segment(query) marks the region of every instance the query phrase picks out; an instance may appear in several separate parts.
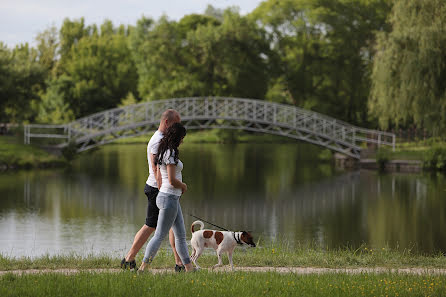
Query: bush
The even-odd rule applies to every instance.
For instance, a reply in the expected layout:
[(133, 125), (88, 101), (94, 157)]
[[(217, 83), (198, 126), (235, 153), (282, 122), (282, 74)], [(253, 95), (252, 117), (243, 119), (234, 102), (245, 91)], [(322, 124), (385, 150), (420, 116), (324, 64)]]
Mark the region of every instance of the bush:
[(433, 146), (433, 147), (426, 151), (423, 164), (424, 168), (432, 170), (446, 171), (446, 147), (438, 144), (437, 144)]
[(71, 141), (70, 141), (68, 145), (62, 149), (62, 154), (64, 158), (68, 161), (71, 161), (76, 157), (77, 153), (77, 146), (75, 142)]
[(385, 167), (389, 160), (390, 159), (389, 154), (387, 151), (383, 150), (378, 150), (376, 154), (376, 161), (378, 165), (379, 171), (384, 171), (385, 169)]

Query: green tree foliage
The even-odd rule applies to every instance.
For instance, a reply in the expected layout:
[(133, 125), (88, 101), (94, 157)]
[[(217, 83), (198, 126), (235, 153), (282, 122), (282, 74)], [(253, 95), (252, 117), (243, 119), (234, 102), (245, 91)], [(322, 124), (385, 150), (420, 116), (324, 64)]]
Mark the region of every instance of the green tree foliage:
[(52, 72), (55, 67), (57, 60), (58, 49), (59, 45), (57, 28), (53, 26), (42, 32), (38, 34), (36, 38), (37, 46), (38, 57), (38, 61), (43, 67), (47, 73), (47, 77), (48, 79)]
[(72, 80), (65, 75), (63, 75), (56, 79), (51, 80), (48, 84), (46, 92), (41, 95), (41, 102), (36, 106), (37, 112), (37, 116), (36, 121), (42, 123), (50, 123), (57, 124), (64, 123), (72, 121), (75, 117), (73, 112), (70, 108), (68, 103), (64, 99), (68, 97), (68, 93), (72, 84)]
[[(157, 21), (143, 17), (133, 27), (114, 26), (110, 20), (98, 25), (86, 25), (84, 19), (74, 20), (66, 19), (59, 29), (49, 28), (38, 35), (36, 50), (24, 45), (12, 50), (0, 45), (0, 121), (32, 121), (60, 123), (106, 109), (141, 101), (176, 97), (203, 96), (226, 96), (255, 98), (287, 103), (318, 111), (360, 125), (369, 124), (367, 101), (369, 96), (371, 67), (375, 52), (375, 32), (388, 30), (386, 18), (390, 8), (390, 0), (266, 0), (248, 16), (241, 16), (236, 8), (219, 9), (209, 6), (204, 13), (187, 15), (177, 22), (161, 16)], [(371, 107), (380, 105), (371, 100)]]
[(199, 96), (205, 96), (212, 95), (263, 98), (266, 91), (268, 77), (267, 72), (268, 67), (267, 54), (270, 46), (265, 40), (263, 30), (259, 29), (254, 22), (242, 17), (236, 12), (232, 10), (225, 10), (222, 22), (212, 16), (194, 15), (189, 15), (177, 22), (162, 18), (156, 23), (149, 19), (144, 18), (139, 21), (131, 37), (132, 50), (138, 70), (139, 78), (138, 90), (141, 97), (149, 100), (174, 97)]
[(375, 58), (372, 77), (373, 85), (369, 105), (371, 114), (379, 119), (380, 127), (385, 128), (392, 126), (403, 126), (414, 123), (418, 126), (427, 128), (435, 135), (439, 135), (446, 125), (446, 11), (446, 2), (441, 0), (396, 0), (390, 18), (392, 31), (388, 34), (383, 33), (379, 35), (377, 47), (378, 52)]
[(264, 30), (259, 28), (254, 21), (240, 16), (236, 11), (228, 9), (223, 13), (223, 22), (218, 26), (212, 25), (200, 26), (194, 31), (189, 32), (187, 38), (191, 53), (198, 66), (193, 71), (198, 74), (203, 87), (199, 95), (212, 95), (255, 98), (263, 99), (267, 90), (268, 78), (268, 67), (270, 51), (268, 42), (266, 40)]
[(71, 20), (67, 18), (64, 21), (59, 31), (59, 39), (60, 39), (58, 52), (60, 56), (60, 60), (57, 66), (58, 72), (64, 70), (63, 67), (65, 65), (65, 61), (70, 59), (73, 46), (74, 46), (85, 36), (90, 36), (92, 32), (97, 32), (96, 26), (85, 26), (84, 18), (77, 20)]
[[(66, 21), (61, 29), (61, 45), (60, 73), (64, 76), (62, 85), (69, 86), (69, 90), (64, 92), (65, 101), (76, 117), (82, 116), (114, 107), (130, 92), (136, 92), (137, 75), (128, 44), (128, 30), (122, 27), (115, 29), (110, 21), (104, 21), (99, 33), (95, 26), (85, 29), (82, 20), (77, 22)], [(68, 51), (67, 44), (72, 45)], [(58, 78), (54, 84), (59, 85)]]
[(262, 3), (250, 16), (263, 25), (270, 33), (269, 39), (277, 53), (273, 79), (271, 79), (267, 98), (271, 100), (290, 103), (331, 115), (358, 124), (367, 124), (367, 103), (370, 81), (370, 67), (373, 55), (374, 31), (386, 29), (386, 15), (390, 8), (389, 0), (285, 0), (281, 1), (269, 0)]
[(14, 122), (16, 123), (34, 119), (35, 113), (32, 107), (36, 102), (40, 100), (38, 95), (44, 87), (45, 70), (38, 61), (37, 51), (29, 47), (28, 44), (18, 46), (10, 51), (4, 44), (0, 43), (0, 122)]
[(169, 21), (166, 17), (162, 17), (155, 25), (151, 19), (144, 18), (138, 21), (136, 29), (132, 31), (131, 38), (131, 45), (132, 51), (139, 75), (138, 90), (141, 97), (147, 100), (161, 99), (178, 96), (183, 97), (193, 95), (195, 86), (193, 85), (197, 79), (190, 79), (195, 74), (188, 70), (192, 61), (188, 60), (185, 52), (180, 49), (187, 46), (182, 44), (181, 32), (176, 22)]

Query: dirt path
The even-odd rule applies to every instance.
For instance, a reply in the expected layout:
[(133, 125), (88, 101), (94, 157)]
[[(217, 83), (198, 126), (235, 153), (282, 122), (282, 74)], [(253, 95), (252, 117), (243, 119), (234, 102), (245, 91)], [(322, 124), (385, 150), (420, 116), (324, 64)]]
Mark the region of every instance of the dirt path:
[[(236, 267), (234, 271), (251, 272), (268, 272), (289, 273), (293, 273), (301, 275), (308, 274), (340, 273), (354, 274), (367, 273), (397, 273), (423, 275), (446, 275), (446, 269), (432, 268), (382, 268), (384, 267), (368, 268), (364, 267), (360, 268), (326, 268), (304, 267)], [(64, 268), (60, 269), (34, 269), (20, 270), (0, 271), (0, 276), (7, 273), (11, 273), (19, 275), (24, 274), (55, 273), (67, 274), (68, 275), (82, 272), (99, 273), (117, 273), (124, 272), (120, 269), (77, 269)], [(147, 272), (154, 273), (173, 273), (174, 269), (151, 269)], [(224, 267), (217, 268), (212, 271), (219, 272), (231, 272), (230, 267)], [(209, 270), (205, 268), (202, 270)]]

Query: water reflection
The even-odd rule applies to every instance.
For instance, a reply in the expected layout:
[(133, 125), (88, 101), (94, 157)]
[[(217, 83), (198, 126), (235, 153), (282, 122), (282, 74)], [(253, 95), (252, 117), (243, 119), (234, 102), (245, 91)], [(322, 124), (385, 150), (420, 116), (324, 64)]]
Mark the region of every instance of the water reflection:
[[(446, 225), (445, 180), (443, 176), (396, 174), (380, 175), (371, 171), (339, 172), (330, 165), (317, 162), (318, 148), (304, 144), (267, 144), (207, 145), (187, 144), (182, 148), (181, 157), (185, 165), (183, 176), (190, 190), (182, 198), (183, 212), (193, 214), (233, 230), (250, 230), (264, 242), (285, 241), (290, 244), (316, 244), (329, 248), (348, 246), (356, 247), (364, 243), (373, 247), (413, 248), (417, 252), (433, 253), (446, 250), (446, 243), (442, 231)], [(70, 253), (91, 254), (110, 253), (120, 256), (130, 246), (134, 234), (144, 222), (146, 202), (143, 189), (147, 174), (145, 145), (112, 145), (78, 158), (70, 170), (41, 170), (4, 173), (0, 175), (0, 252), (10, 256), (38, 256), (46, 253), (53, 254)], [(186, 215), (185, 220), (188, 225), (195, 219)]]

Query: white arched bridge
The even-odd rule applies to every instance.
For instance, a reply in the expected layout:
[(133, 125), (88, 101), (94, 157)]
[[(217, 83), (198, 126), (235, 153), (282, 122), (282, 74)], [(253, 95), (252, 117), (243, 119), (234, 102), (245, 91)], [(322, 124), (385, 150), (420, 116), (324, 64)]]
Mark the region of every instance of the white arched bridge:
[(370, 143), (380, 146), (385, 145), (395, 147), (395, 135), (391, 133), (361, 128), (315, 112), (288, 105), (274, 103), (260, 100), (218, 97), (196, 97), (192, 98), (181, 98), (152, 101), (108, 110), (84, 117), (63, 125), (39, 125), (33, 124), (25, 126), (24, 140), (26, 144), (30, 143), (32, 138), (52, 138), (62, 140), (56, 146), (61, 148), (73, 142), (77, 147), (78, 153), (122, 138), (145, 134), (158, 128), (160, 117), (165, 109), (173, 108), (180, 113), (182, 122), (187, 129), (206, 129), (213, 128), (242, 130), (274, 134), (312, 143), (349, 156), (359, 159), (361, 149), (366, 147)]

